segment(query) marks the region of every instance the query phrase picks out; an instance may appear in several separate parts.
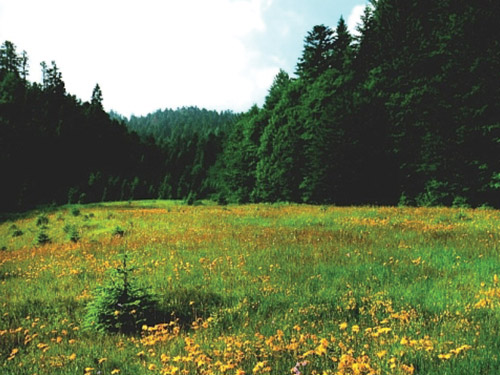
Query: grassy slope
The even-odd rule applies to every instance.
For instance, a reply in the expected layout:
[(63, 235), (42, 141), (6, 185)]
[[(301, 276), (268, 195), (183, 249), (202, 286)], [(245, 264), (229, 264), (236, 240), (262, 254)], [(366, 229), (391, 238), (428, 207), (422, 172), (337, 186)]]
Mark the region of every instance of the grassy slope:
[[(500, 274), (500, 212), (496, 210), (476, 210), (432, 208), (344, 208), (295, 205), (185, 206), (175, 202), (158, 201), (91, 205), (79, 207), (63, 207), (47, 214), (46, 232), (52, 242), (42, 246), (36, 245), (38, 213), (0, 224), (0, 356), (0, 374), (84, 374), (223, 373), (230, 374), (290, 373), (298, 361), (304, 365), (294, 369), (304, 374), (493, 374), (500, 373), (500, 287), (494, 275)], [(120, 253), (126, 251), (135, 267), (138, 280), (159, 296), (164, 320), (173, 311), (181, 320), (178, 325), (148, 330), (135, 337), (99, 334), (81, 328), (85, 307), (94, 289), (108, 278), (107, 269), (119, 266)], [(72, 229), (81, 237), (75, 244), (68, 239)], [(118, 226), (126, 232), (123, 237), (112, 235)], [(185, 326), (198, 318), (193, 327)]]

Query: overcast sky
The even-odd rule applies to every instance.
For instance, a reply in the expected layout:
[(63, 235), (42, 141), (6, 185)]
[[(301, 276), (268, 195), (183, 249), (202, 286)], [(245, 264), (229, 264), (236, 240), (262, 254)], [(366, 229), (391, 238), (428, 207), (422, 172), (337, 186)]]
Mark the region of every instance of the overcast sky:
[(54, 60), (60, 69), (68, 91), (85, 101), (89, 100), (94, 86), (98, 82), (103, 92), (105, 109), (114, 110), (126, 116), (145, 114), (160, 109), (194, 105), (204, 108), (220, 110), (246, 111), (253, 104), (261, 105), (274, 77), (281, 68), (292, 74), (302, 51), (304, 38), (314, 25), (323, 24), (334, 28), (342, 14), (353, 31), (367, 2), (363, 0), (85, 0), (0, 0), (0, 43), (8, 39), (17, 46), (19, 52), (26, 50), (30, 59), (30, 79), (38, 82), (41, 78), (40, 62)]

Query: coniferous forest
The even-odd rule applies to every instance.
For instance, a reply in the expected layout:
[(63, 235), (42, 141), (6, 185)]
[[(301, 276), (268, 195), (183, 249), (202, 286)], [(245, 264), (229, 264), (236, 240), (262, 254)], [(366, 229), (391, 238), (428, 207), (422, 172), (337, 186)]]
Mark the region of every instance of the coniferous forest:
[(275, 78), (262, 107), (254, 106), (245, 113), (219, 112), (195, 108), (160, 110), (147, 116), (127, 118), (103, 110), (101, 88), (96, 85), (88, 102), (80, 100), (66, 91), (62, 73), (55, 63), (42, 63), (42, 83), (30, 82), (28, 75), (29, 58), (26, 52), (19, 52), (13, 42), (5, 41), (0, 48), (0, 165), (2, 176), (1, 212), (19, 211), (40, 205), (152, 198), (185, 199), (189, 202), (205, 198), (226, 202), (270, 202), (283, 201), (346, 205), (411, 205), (500, 206), (500, 28), (500, 2), (493, 0), (466, 1), (378, 0), (366, 9), (356, 37), (350, 34), (342, 17), (333, 27), (318, 24), (305, 36), (303, 51), (293, 72), (280, 71)]

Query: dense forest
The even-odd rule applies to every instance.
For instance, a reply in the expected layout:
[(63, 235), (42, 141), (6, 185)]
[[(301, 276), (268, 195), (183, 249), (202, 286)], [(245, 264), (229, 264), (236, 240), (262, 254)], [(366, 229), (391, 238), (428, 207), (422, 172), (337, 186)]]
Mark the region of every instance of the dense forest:
[(83, 102), (66, 92), (62, 75), (55, 63), (42, 63), (42, 83), (28, 82), (28, 57), (26, 52), (18, 53), (14, 44), (7, 41), (0, 48), (0, 135), (2, 183), (0, 211), (21, 210), (43, 204), (145, 198), (216, 199), (220, 202), (286, 201), (345, 205), (358, 204), (489, 206), (500, 207), (500, 32), (496, 24), (500, 16), (500, 3), (496, 0), (465, 1), (397, 0), (377, 0), (366, 8), (356, 36), (350, 34), (342, 17), (335, 27), (316, 25), (305, 37), (303, 50), (293, 75), (281, 70), (276, 76), (262, 107), (254, 106), (243, 114), (188, 108), (159, 111), (144, 117), (123, 118), (116, 114), (103, 111), (101, 90), (97, 84), (89, 102)]

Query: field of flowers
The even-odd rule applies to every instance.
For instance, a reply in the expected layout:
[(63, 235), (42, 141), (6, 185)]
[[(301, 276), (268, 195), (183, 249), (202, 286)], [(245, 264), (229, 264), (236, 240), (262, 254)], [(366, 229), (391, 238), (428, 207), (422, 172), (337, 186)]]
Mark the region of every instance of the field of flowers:
[[(284, 204), (274, 205), (217, 206), (207, 203), (193, 207), (171, 201), (142, 201), (63, 207), (42, 213), (34, 212), (0, 222), (0, 373), (4, 375), (41, 374), (129, 375), (152, 374), (227, 374), (232, 375), (289, 374), (374, 374), (500, 374), (500, 211), (487, 209), (375, 207), (348, 208)], [(126, 260), (133, 269), (134, 281), (157, 298), (157, 312), (133, 334), (98, 332), (84, 322), (89, 303), (95, 298), (97, 288), (107, 282)], [(138, 314), (135, 310), (117, 308), (113, 315)]]

